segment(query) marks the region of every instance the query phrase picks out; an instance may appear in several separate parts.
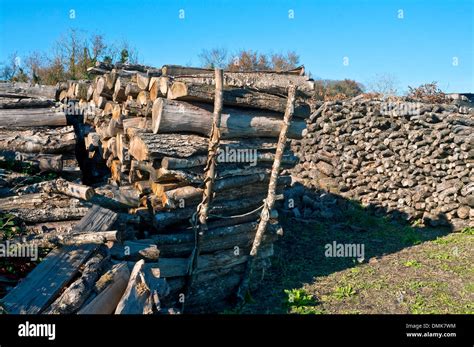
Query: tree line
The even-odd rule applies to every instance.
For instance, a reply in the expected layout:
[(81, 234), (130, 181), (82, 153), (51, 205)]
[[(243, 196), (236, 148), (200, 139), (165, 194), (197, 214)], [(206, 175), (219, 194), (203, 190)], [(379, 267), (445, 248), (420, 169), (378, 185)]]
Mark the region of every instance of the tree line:
[(6, 61), (0, 63), (0, 80), (18, 82), (29, 82), (43, 84), (53, 85), (60, 81), (69, 80), (78, 80), (91, 78), (87, 72), (87, 68), (94, 65), (98, 61), (102, 61), (110, 63), (123, 62), (137, 63), (138, 59), (137, 51), (133, 48), (125, 41), (118, 43), (106, 42), (104, 36), (99, 34), (92, 34), (88, 35), (83, 32), (71, 29), (54, 43), (53, 47), (47, 52), (35, 51), (23, 57), (18, 56), (17, 52), (11, 53)]
[[(16, 52), (11, 53), (7, 60), (0, 63), (0, 81), (32, 82), (42, 84), (53, 85), (60, 81), (88, 79), (94, 78), (88, 74), (87, 68), (99, 61), (110, 63), (139, 63), (138, 51), (127, 42), (108, 42), (101, 34), (89, 34), (71, 28), (67, 33), (57, 40), (48, 52), (35, 51), (23, 57), (19, 57)], [(264, 53), (253, 50), (244, 49), (234, 52), (230, 52), (224, 48), (203, 49), (198, 56), (201, 67), (208, 68), (219, 67), (231, 72), (246, 71), (285, 71), (295, 69), (301, 64), (299, 55), (293, 51), (274, 53)], [(332, 100), (357, 96), (366, 91), (386, 95), (397, 95), (397, 82), (395, 77), (391, 75), (378, 75), (365, 86), (358, 82), (350, 79), (338, 80), (331, 80), (315, 79), (315, 98), (322, 100)], [(438, 85), (434, 82), (417, 89), (418, 93), (436, 94), (431, 89), (436, 89)], [(410, 88), (409, 94), (414, 94), (414, 88)]]

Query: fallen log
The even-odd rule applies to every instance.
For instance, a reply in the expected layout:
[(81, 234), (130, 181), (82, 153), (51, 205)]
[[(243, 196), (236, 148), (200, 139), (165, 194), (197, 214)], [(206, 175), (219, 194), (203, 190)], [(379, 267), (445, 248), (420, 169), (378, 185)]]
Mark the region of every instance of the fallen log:
[(32, 85), (28, 83), (12, 82), (4, 82), (0, 84), (0, 97), (10, 97), (33, 98), (43, 98), (48, 99), (55, 100), (57, 95), (57, 90), (56, 86), (38, 85)]
[[(223, 101), (225, 106), (235, 106), (249, 108), (254, 108), (273, 111), (280, 113), (285, 112), (286, 103), (286, 99), (280, 96), (250, 89), (234, 88), (226, 87), (223, 92)], [(191, 101), (196, 102), (212, 103), (214, 99), (214, 86), (200, 83), (184, 82), (174, 81), (168, 89), (167, 98), (173, 100)], [(309, 104), (303, 101), (298, 101), (295, 106), (295, 111), (297, 116), (303, 118), (308, 118), (311, 113), (311, 108)]]
[(115, 259), (124, 260), (124, 259), (131, 260), (137, 260), (144, 259), (147, 261), (155, 261), (160, 257), (160, 252), (156, 245), (152, 244), (147, 244), (140, 242), (126, 241), (122, 244), (118, 243), (114, 243), (110, 251), (111, 256)]
[(74, 151), (76, 141), (76, 137), (72, 126), (68, 126), (60, 129), (51, 129), (25, 130), (21, 131), (15, 130), (0, 129), (0, 150), (5, 150), (29, 153), (37, 153), (60, 154)]
[[(213, 69), (192, 67), (176, 65), (164, 65), (161, 69), (162, 74), (175, 77), (192, 75), (207, 74), (211, 74), (215, 71)], [(290, 75), (303, 76), (305, 71), (303, 66), (299, 66), (295, 68), (290, 70), (276, 71), (278, 70), (263, 70), (258, 72), (262, 74), (275, 74)], [(245, 72), (239, 72), (242, 74), (247, 74), (258, 73), (256, 71)], [(225, 74), (232, 73), (229, 71), (225, 71)]]
[(67, 122), (66, 113), (61, 110), (53, 108), (30, 108), (28, 109), (0, 109), (0, 127), (5, 127), (9, 128), (14, 127), (32, 127), (49, 126), (53, 127), (58, 126), (66, 126)]
[[(184, 169), (196, 167), (205, 165), (207, 157), (203, 155), (199, 155), (186, 158), (164, 157), (161, 161), (161, 167), (165, 169)], [(255, 149), (256, 157), (251, 159), (256, 161), (251, 163), (257, 164), (258, 162), (269, 163), (273, 162), (275, 155), (274, 153), (257, 152)], [(294, 155), (290, 153), (285, 154), (281, 160), (282, 165), (295, 165), (299, 159)], [(218, 153), (224, 155), (226, 155), (225, 148)], [(220, 162), (219, 158), (220, 156), (218, 155), (217, 161)], [(247, 162), (251, 162), (250, 157)], [(249, 152), (243, 152), (247, 154)]]
[[(212, 121), (212, 112), (204, 108), (184, 102), (180, 102), (159, 98), (153, 102), (152, 121), (152, 128), (154, 133), (169, 133), (190, 132), (199, 134), (204, 136), (208, 136), (211, 129)], [(283, 121), (275, 114), (258, 111), (244, 111), (236, 109), (224, 109), (221, 117), (220, 130), (222, 138), (274, 137), (278, 138), (280, 130), (283, 125)], [(290, 124), (288, 138), (299, 139), (303, 137), (303, 131), (306, 127), (306, 123), (302, 121), (295, 121)]]
[(0, 109), (13, 109), (36, 108), (43, 108), (55, 106), (55, 102), (52, 100), (45, 100), (25, 98), (11, 98), (7, 99), (0, 100)]
[[(297, 95), (308, 98), (313, 95), (315, 86), (314, 81), (310, 80), (308, 76), (303, 76), (279, 73), (265, 72), (224, 72), (224, 88), (243, 88), (278, 95), (286, 98), (289, 85), (293, 85), (297, 87)], [(214, 86), (214, 76), (211, 72), (207, 74), (199, 74), (175, 77), (173, 81), (182, 82), (188, 84)]]
[(146, 282), (144, 270), (144, 261), (140, 260), (135, 265), (131, 273), (129, 281), (122, 297), (116, 307), (115, 314), (150, 314), (153, 312), (151, 308), (152, 304), (151, 291)]
[(126, 263), (122, 262), (111, 267), (113, 268), (100, 277), (94, 288), (97, 294), (85, 305), (76, 314), (112, 314), (115, 310), (127, 286), (130, 276), (130, 272)]
[[(197, 266), (193, 273), (196, 274), (209, 271), (214, 271), (231, 267), (236, 265), (245, 263), (248, 259), (249, 248), (231, 248), (231, 249), (215, 251), (216, 253), (200, 255), (198, 259)], [(189, 265), (189, 258), (165, 258), (161, 257), (157, 263), (148, 263), (144, 266), (151, 269), (149, 271), (159, 271), (160, 276), (165, 278), (186, 276)], [(269, 257), (273, 255), (273, 243), (268, 243), (263, 246), (259, 255), (260, 258)]]
[(5, 161), (10, 162), (16, 164), (26, 163), (32, 166), (32, 168), (41, 172), (62, 172), (64, 168), (64, 163), (63, 156), (61, 155), (26, 153), (19, 152), (7, 150), (0, 150), (0, 161)]
[(30, 185), (17, 189), (16, 192), (20, 194), (31, 194), (44, 192), (45, 193), (55, 193), (62, 194), (76, 198), (81, 199), (88, 201), (94, 196), (95, 192), (93, 188), (85, 185), (69, 182), (63, 179), (57, 179), (57, 180), (41, 182)]
[(86, 203), (74, 198), (69, 198), (59, 194), (51, 194), (39, 193), (37, 194), (30, 194), (18, 196), (14, 196), (0, 199), (0, 210), (7, 211), (21, 219), (26, 223), (30, 224), (80, 219), (86, 214), (90, 206)]
[[(210, 253), (225, 249), (239, 250), (240, 251), (251, 246), (258, 223), (256, 222), (250, 222), (241, 224), (233, 225), (211, 229), (203, 236), (201, 247), (201, 254)], [(191, 229), (171, 234), (166, 234), (152, 235), (151, 238), (155, 243), (160, 251), (160, 258), (172, 258), (176, 257), (189, 256), (194, 248), (194, 234)], [(279, 224), (273, 224), (269, 229), (269, 233), (265, 235), (265, 243), (273, 242), (277, 239), (280, 228)]]
[(195, 135), (163, 134), (158, 135), (144, 131), (139, 131), (130, 139), (129, 148), (129, 152), (131, 156), (140, 161), (159, 159), (164, 156), (183, 157), (188, 157), (200, 153), (205, 153), (207, 150), (207, 141), (205, 138)]
[(71, 314), (76, 312), (82, 305), (92, 291), (93, 287), (99, 276), (101, 270), (107, 260), (102, 254), (97, 254), (90, 259), (84, 264), (84, 268), (81, 272), (81, 277), (72, 283), (61, 295), (55, 302), (53, 302), (49, 308), (42, 313), (48, 314)]

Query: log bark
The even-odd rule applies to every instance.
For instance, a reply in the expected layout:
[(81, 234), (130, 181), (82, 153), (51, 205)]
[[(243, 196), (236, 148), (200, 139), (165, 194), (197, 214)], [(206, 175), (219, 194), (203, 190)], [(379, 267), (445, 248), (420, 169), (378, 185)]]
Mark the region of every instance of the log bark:
[[(257, 224), (257, 222), (246, 223), (213, 229), (209, 229), (203, 236), (201, 251), (202, 254), (211, 253), (222, 250), (229, 249), (235, 250), (237, 246), (241, 250), (251, 246)], [(194, 248), (194, 233), (190, 231), (173, 234), (169, 234), (153, 235), (152, 238), (160, 251), (160, 257), (167, 258), (189, 256)], [(265, 243), (269, 243), (275, 241), (278, 237), (277, 233), (281, 227), (277, 224), (271, 226), (272, 232), (265, 235)]]
[(31, 194), (44, 192), (45, 193), (55, 193), (62, 194), (76, 198), (81, 199), (88, 201), (94, 196), (95, 192), (93, 188), (85, 185), (69, 182), (63, 179), (57, 179), (57, 180), (41, 182), (30, 185), (17, 189), (17, 193), (22, 194)]
[[(161, 161), (161, 167), (165, 169), (184, 169), (202, 166), (205, 165), (207, 157), (203, 155), (199, 155), (186, 158), (164, 157)], [(266, 153), (258, 152), (256, 158), (256, 164), (259, 162), (268, 163), (273, 162), (275, 157), (275, 153)], [(283, 156), (281, 161), (282, 165), (296, 165), (299, 161), (298, 157), (290, 153)], [(219, 163), (219, 157), (218, 160)]]
[(7, 211), (21, 219), (26, 223), (32, 224), (46, 222), (73, 220), (82, 218), (87, 212), (89, 208), (87, 203), (82, 202), (78, 199), (68, 198), (63, 195), (57, 194), (48, 195), (43, 193), (31, 194), (4, 198), (0, 200), (0, 210)]
[[(154, 133), (169, 133), (190, 132), (199, 134), (204, 136), (208, 136), (210, 132), (212, 123), (212, 113), (205, 108), (192, 105), (188, 103), (173, 101), (159, 98), (153, 103), (152, 120), (152, 128)], [(272, 137), (277, 138), (283, 125), (282, 119), (270, 112), (259, 112), (257, 111), (247, 112), (235, 109), (224, 109), (222, 114), (220, 126), (221, 135), (224, 140), (225, 138)], [(302, 121), (293, 121), (289, 129), (288, 138), (301, 139), (303, 136), (303, 131), (306, 127), (306, 123)]]
[(60, 126), (67, 126), (67, 121), (65, 112), (61, 110), (52, 108), (31, 108), (29, 109), (0, 109), (0, 127), (4, 127), (8, 128), (15, 127), (32, 127), (49, 126), (53, 127)]
[[(217, 271), (245, 263), (248, 258), (248, 248), (238, 249), (233, 248), (226, 250), (220, 250), (210, 254), (200, 255), (198, 261), (198, 265), (194, 273), (197, 274), (210, 271)], [(166, 278), (186, 276), (189, 263), (189, 258), (160, 258), (157, 263), (151, 263), (145, 264), (145, 267), (150, 268), (150, 271), (159, 271), (160, 276)], [(273, 256), (273, 244), (269, 243), (262, 246), (262, 251), (258, 256), (262, 258)]]
[[(230, 216), (247, 213), (260, 206), (263, 202), (251, 198), (247, 199), (232, 200), (213, 204), (210, 209), (210, 214), (221, 216)], [(157, 230), (163, 230), (173, 225), (185, 222), (187, 222), (196, 210), (195, 206), (192, 206), (174, 210), (167, 212), (160, 212), (155, 215), (153, 220), (154, 226)]]
[[(285, 109), (286, 101), (284, 97), (255, 90), (238, 88), (230, 88), (228, 87), (224, 89), (224, 105), (229, 106), (235, 106), (249, 108), (255, 108), (283, 113)], [(195, 83), (174, 81), (168, 89), (167, 98), (173, 100), (191, 101), (195, 102), (212, 103), (214, 99), (213, 91), (214, 85)], [(310, 105), (305, 101), (302, 100), (295, 103), (295, 114), (301, 118), (309, 118), (311, 111)]]
[[(214, 70), (205, 68), (190, 67), (177, 65), (164, 65), (161, 70), (162, 74), (164, 75), (177, 77), (181, 76), (198, 75), (210, 75), (212, 78)], [(240, 72), (241, 75), (258, 73), (263, 74), (271, 74), (288, 75), (303, 76), (305, 71), (304, 66), (300, 66), (290, 70), (277, 71), (273, 70), (266, 70), (257, 72), (253, 71), (247, 72)], [(236, 74), (234, 73), (236, 72), (224, 71), (226, 75), (230, 73)], [(309, 79), (306, 76), (305, 79)]]
[(57, 95), (57, 90), (56, 86), (38, 85), (33, 85), (26, 83), (17, 83), (5, 82), (0, 84), (0, 97), (11, 97), (34, 98), (43, 98), (48, 99), (55, 100)]
[(189, 75), (208, 74), (212, 74), (213, 76), (214, 70), (212, 69), (198, 68), (192, 67), (188, 67), (177, 65), (164, 65), (161, 70), (163, 76), (175, 76), (173, 77), (184, 75)]
[[(266, 72), (226, 72), (224, 75), (224, 88), (243, 88), (250, 89), (271, 94), (279, 95), (286, 98), (288, 89), (291, 84), (298, 88), (297, 96), (310, 97), (313, 95), (315, 86), (313, 81), (306, 76)], [(206, 74), (182, 76), (175, 77), (175, 81), (193, 84), (214, 85), (214, 75), (211, 73)]]
[(264, 234), (270, 221), (270, 212), (274, 207), (277, 182), (280, 169), (281, 160), (286, 142), (289, 125), (293, 116), (296, 90), (296, 86), (289, 86), (287, 105), (284, 118), (284, 122), (280, 134), (274, 162), (273, 162), (267, 196), (262, 210), (260, 219), (250, 253), (250, 258), (247, 264), (247, 268), (238, 291), (237, 296), (241, 301), (245, 300), (245, 296), (248, 292), (250, 283), (249, 282), (252, 274), (254, 263), (262, 242)]
[(77, 314), (112, 314), (117, 306), (127, 286), (130, 276), (130, 272), (126, 263), (122, 262), (114, 266), (114, 267), (99, 278), (95, 286), (95, 290), (97, 293), (92, 300), (91, 300), (78, 311)]
[(140, 260), (135, 265), (131, 273), (129, 281), (122, 297), (116, 307), (115, 314), (137, 314), (152, 313), (145, 310), (149, 305), (148, 301), (150, 300), (151, 291), (145, 280), (144, 265), (144, 261)]
[(20, 163), (26, 163), (30, 164), (33, 168), (38, 170), (41, 172), (62, 172), (65, 166), (64, 161), (62, 155), (45, 154), (27, 153), (5, 150), (0, 150), (0, 161), (6, 161)]
[(182, 157), (188, 157), (200, 153), (205, 153), (207, 150), (207, 142), (205, 138), (195, 135), (164, 134), (156, 135), (145, 131), (141, 131), (131, 138), (129, 148), (129, 152), (131, 156), (140, 161), (159, 159), (165, 156)]
[(82, 271), (81, 277), (72, 283), (61, 295), (44, 313), (49, 314), (71, 314), (76, 312), (82, 305), (92, 291), (94, 284), (98, 278), (100, 272), (106, 261), (101, 254), (97, 254), (85, 263), (84, 268)]
[(13, 109), (36, 108), (42, 108), (51, 107), (55, 105), (54, 100), (29, 99), (31, 98), (9, 98), (0, 100), (0, 109)]
[(76, 143), (76, 138), (72, 125), (64, 128), (56, 129), (23, 130), (23, 131), (0, 129), (0, 150), (9, 150), (28, 153), (38, 153), (59, 154), (73, 151)]
[(114, 259), (125, 260), (138, 260), (143, 259), (147, 261), (155, 261), (160, 257), (160, 252), (156, 245), (152, 244), (147, 244), (142, 242), (126, 241), (123, 244), (119, 243), (114, 243), (113, 247), (109, 250), (111, 255)]

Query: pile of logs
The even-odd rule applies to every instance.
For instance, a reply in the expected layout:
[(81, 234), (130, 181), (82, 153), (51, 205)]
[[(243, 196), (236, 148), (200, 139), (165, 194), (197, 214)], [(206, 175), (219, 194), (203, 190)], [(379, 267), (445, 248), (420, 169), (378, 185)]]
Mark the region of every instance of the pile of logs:
[[(60, 222), (81, 218), (87, 210), (78, 199), (70, 200), (71, 196), (55, 195), (48, 198), (38, 189), (27, 196), (20, 195), (22, 190), (26, 188), (30, 190), (49, 173), (62, 177), (61, 182), (65, 179), (72, 181), (80, 179), (81, 173), (76, 157), (75, 151), (77, 139), (76, 134), (65, 113), (56, 102), (56, 87), (44, 86), (35, 86), (22, 83), (0, 83), (0, 212), (13, 212), (32, 230), (41, 230), (44, 222)], [(51, 190), (52, 195), (58, 193), (58, 189), (64, 191), (70, 188), (64, 185), (60, 188)]]
[(358, 97), (349, 101), (333, 101), (319, 104), (317, 111), (310, 118), (306, 136), (302, 139), (293, 141), (292, 147), (302, 161), (291, 171), (305, 186), (314, 189), (324, 189), (351, 199), (355, 199), (383, 214), (388, 213), (413, 221), (418, 220), (433, 226), (446, 225), (458, 230), (468, 226), (474, 227), (474, 109), (450, 104), (436, 104), (416, 103), (401, 99), (392, 102)]
[[(75, 126), (76, 135), (82, 137), (87, 159), (98, 165), (106, 165), (110, 172), (107, 184), (96, 184), (92, 192), (79, 183), (60, 180), (23, 187), (13, 199), (36, 195), (67, 196), (70, 209), (81, 209), (82, 219), (65, 232), (60, 231), (27, 237), (24, 243), (58, 247), (23, 281), (2, 300), (5, 311), (13, 313), (172, 313), (185, 302), (187, 312), (213, 311), (224, 306), (242, 280), (268, 189), (280, 131), (284, 127), (283, 114), (287, 107), (287, 94), (290, 86), (297, 87), (293, 116), (287, 132), (289, 139), (302, 139), (312, 110), (313, 82), (303, 74), (303, 68), (285, 72), (223, 72), (223, 106), (220, 124), (220, 140), (215, 178), (207, 221), (207, 232), (202, 236), (199, 255), (190, 290), (186, 290), (190, 264), (196, 245), (196, 233), (190, 220), (203, 197), (216, 82), (213, 70), (168, 65), (159, 69), (138, 65), (113, 65), (98, 63), (88, 71), (97, 76), (91, 81), (72, 81), (58, 84), (55, 96), (67, 114), (79, 115), (83, 123)], [(271, 210), (269, 223), (253, 266), (251, 285), (257, 285), (269, 263), (269, 258), (273, 253), (273, 243), (282, 232), (276, 210)], [(288, 139), (281, 162), (281, 170), (293, 168), (299, 159), (292, 153)], [(278, 176), (275, 194), (277, 200), (283, 198), (283, 189), (293, 182), (288, 174)], [(57, 286), (45, 288), (51, 281), (51, 268), (66, 268), (63, 280), (53, 280)], [(57, 145), (54, 141), (49, 143), (53, 149)], [(69, 258), (65, 254), (78, 254)]]

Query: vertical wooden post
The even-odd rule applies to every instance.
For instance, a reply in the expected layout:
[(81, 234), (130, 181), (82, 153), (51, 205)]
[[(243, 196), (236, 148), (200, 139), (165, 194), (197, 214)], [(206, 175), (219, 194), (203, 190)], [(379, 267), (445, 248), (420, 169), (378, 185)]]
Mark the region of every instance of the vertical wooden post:
[(207, 221), (209, 205), (211, 199), (215, 176), (216, 158), (217, 158), (220, 140), (220, 126), (223, 103), (223, 69), (215, 69), (215, 96), (214, 105), (213, 120), (210, 137), (208, 148), (208, 157), (205, 169), (206, 175), (204, 182), (205, 184), (203, 199), (199, 208), (199, 222), (201, 226), (207, 226)]
[[(190, 261), (185, 292), (185, 300), (189, 293), (193, 280), (193, 271), (197, 266), (198, 258), (200, 253), (202, 240), (203, 235), (207, 232), (207, 222), (209, 207), (211, 201), (214, 182), (215, 178), (216, 160), (218, 154), (220, 139), (220, 127), (223, 102), (223, 70), (215, 68), (215, 97), (213, 119), (208, 148), (208, 155), (205, 170), (205, 178), (204, 180), (205, 186), (201, 203), (198, 205), (196, 214), (192, 218), (193, 227), (195, 231), (195, 247), (190, 257)], [(184, 309), (184, 301), (183, 303), (183, 311)]]
[(261, 214), (260, 219), (250, 253), (250, 255), (247, 266), (237, 293), (237, 297), (241, 301), (245, 300), (245, 296), (248, 291), (253, 268), (256, 257), (270, 218), (270, 211), (273, 209), (275, 200), (275, 192), (281, 163), (286, 143), (288, 130), (294, 111), (294, 106), (296, 90), (296, 86), (290, 86), (288, 90), (288, 96), (286, 108), (284, 116), (282, 129), (281, 129), (277, 146), (275, 157), (273, 164), (268, 188), (268, 192)]

